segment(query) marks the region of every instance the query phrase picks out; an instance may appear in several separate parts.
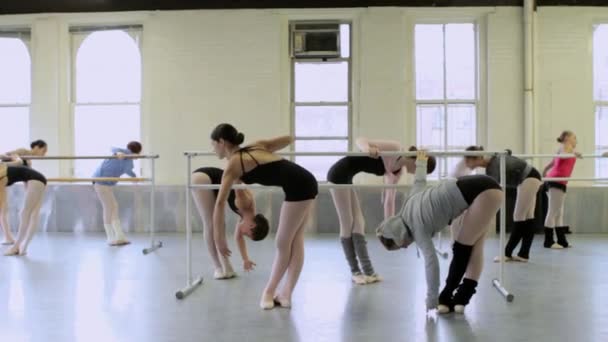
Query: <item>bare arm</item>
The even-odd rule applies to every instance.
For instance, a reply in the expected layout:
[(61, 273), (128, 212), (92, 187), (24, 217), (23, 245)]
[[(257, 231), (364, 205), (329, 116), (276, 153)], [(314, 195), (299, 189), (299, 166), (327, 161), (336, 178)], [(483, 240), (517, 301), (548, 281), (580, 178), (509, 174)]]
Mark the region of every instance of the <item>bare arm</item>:
[(235, 240), (242, 258), (243, 262), (243, 267), (245, 271), (252, 271), (256, 265), (253, 261), (250, 260), (247, 250), (247, 245), (245, 239), (243, 235), (238, 228), (238, 222), (235, 228)]
[(543, 177), (545, 177), (548, 172), (554, 165), (554, 161), (553, 160), (544, 168), (543, 173)]
[(252, 145), (257, 145), (262, 147), (269, 152), (273, 152), (281, 150), (286, 147), (292, 144), (295, 139), (291, 136), (281, 136), (275, 138), (264, 140), (257, 141)]
[(226, 239), (225, 224), (225, 219), (224, 215), (226, 202), (232, 186), (241, 175), (236, 174), (234, 163), (230, 162), (223, 174), (221, 185), (217, 196), (213, 213), (213, 225), (214, 239), (218, 250), (223, 256), (228, 257), (232, 254), (228, 247)]
[(375, 152), (388, 151), (399, 151), (403, 148), (399, 142), (390, 140), (372, 140), (365, 137), (359, 137), (356, 141), (356, 145), (361, 152), (369, 153), (371, 154)]

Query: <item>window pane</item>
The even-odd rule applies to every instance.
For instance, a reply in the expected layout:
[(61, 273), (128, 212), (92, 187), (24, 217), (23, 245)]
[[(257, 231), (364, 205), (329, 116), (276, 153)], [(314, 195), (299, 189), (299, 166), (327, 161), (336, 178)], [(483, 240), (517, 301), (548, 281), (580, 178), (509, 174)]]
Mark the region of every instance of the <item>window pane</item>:
[(474, 145), (476, 141), (476, 109), (475, 105), (469, 104), (459, 104), (455, 105), (449, 105), (448, 108), (447, 118), (448, 122), (447, 143), (448, 147), (461, 150), (471, 145)]
[(444, 107), (441, 105), (417, 105), (417, 146), (432, 150), (442, 150), (445, 146), (445, 130)]
[(139, 102), (141, 95), (141, 59), (139, 49), (133, 38), (123, 31), (106, 31), (94, 32), (85, 39), (78, 51), (76, 62), (76, 95), (78, 103), (97, 102)]
[(446, 86), (448, 99), (475, 99), (476, 90), (475, 81), (475, 50), (475, 33), (473, 24), (448, 24), (446, 27), (446, 75), (447, 79)]
[(415, 48), (416, 80), (416, 99), (443, 99), (444, 95), (443, 54), (443, 25), (416, 25), (415, 30)]
[(317, 63), (305, 62), (295, 62), (295, 98), (296, 102), (348, 102), (348, 62), (321, 62)]
[[(595, 127), (596, 153), (601, 154), (608, 151), (608, 134), (605, 133), (608, 132), (608, 106), (597, 106), (596, 109), (596, 123)], [(608, 158), (596, 158), (596, 177), (608, 177)]]
[(29, 107), (0, 107), (0, 119), (2, 130), (2, 134), (0, 134), (0, 153), (4, 153), (15, 149), (29, 146)]
[(350, 57), (350, 25), (348, 24), (341, 24), (340, 27), (340, 41), (341, 57), (346, 58)]
[[(326, 181), (327, 173), (329, 169), (342, 156), (299, 156), (295, 158), (295, 162), (310, 171), (315, 176), (318, 181)], [(297, 152), (348, 152), (348, 140), (344, 140), (334, 140), (310, 141), (296, 140), (295, 147)]]
[(296, 136), (301, 137), (339, 136), (348, 137), (348, 106), (298, 106), (295, 110), (296, 115), (295, 122), (295, 126)]
[(608, 101), (608, 25), (599, 25), (594, 32), (593, 54), (594, 60), (594, 99), (600, 101)]
[[(75, 111), (75, 122), (74, 126), (75, 146), (74, 153), (79, 156), (94, 155), (109, 155), (111, 147), (126, 147), (128, 142), (133, 140), (140, 141), (140, 109), (139, 105), (118, 105), (116, 106), (76, 106)], [(88, 178), (92, 175), (96, 168), (101, 162), (100, 160), (77, 160), (75, 163), (75, 176)], [(139, 173), (139, 162), (135, 161), (135, 172)]]
[(22, 40), (15, 38), (0, 38), (0, 104), (29, 104), (31, 96), (31, 62), (28, 50)]

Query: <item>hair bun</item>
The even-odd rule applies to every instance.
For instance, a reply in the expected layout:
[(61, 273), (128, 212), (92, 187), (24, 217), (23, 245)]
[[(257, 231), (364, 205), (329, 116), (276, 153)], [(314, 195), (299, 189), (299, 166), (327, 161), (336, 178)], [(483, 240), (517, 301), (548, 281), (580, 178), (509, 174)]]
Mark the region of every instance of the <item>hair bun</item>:
[(562, 137), (559, 137), (555, 140), (559, 143), (563, 143), (564, 139), (563, 141)]
[(242, 144), (244, 141), (244, 134), (239, 132), (236, 136), (235, 143), (238, 145)]

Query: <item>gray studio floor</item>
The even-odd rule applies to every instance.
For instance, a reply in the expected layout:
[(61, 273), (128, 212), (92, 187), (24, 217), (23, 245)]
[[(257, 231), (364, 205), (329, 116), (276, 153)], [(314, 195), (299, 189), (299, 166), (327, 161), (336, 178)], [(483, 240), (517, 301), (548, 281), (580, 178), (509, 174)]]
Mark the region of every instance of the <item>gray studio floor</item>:
[[(251, 254), (258, 267), (257, 271), (226, 282), (209, 279), (212, 271), (202, 246), (201, 235), (196, 235), (195, 268), (206, 276), (205, 284), (184, 301), (175, 300), (174, 292), (185, 284), (184, 248), (183, 235), (163, 235), (165, 247), (151, 255), (143, 256), (140, 249), (147, 243), (145, 235), (135, 236), (133, 245), (120, 249), (103, 247), (101, 235), (79, 235), (54, 233), (37, 235), (30, 248), (29, 257), (0, 257), (0, 341), (608, 341), (608, 235), (581, 235), (570, 237), (576, 247), (566, 251), (542, 250), (538, 235), (533, 251), (533, 264), (507, 264), (508, 286), (516, 296), (514, 303), (507, 304), (490, 285), (497, 266), (489, 262), (479, 290), (465, 315), (426, 319), (424, 305), (425, 286), (422, 260), (417, 259), (415, 249), (390, 253), (380, 249), (379, 244), (372, 240), (370, 251), (378, 271), (386, 280), (382, 283), (363, 287), (351, 285), (341, 251), (334, 236), (307, 237), (307, 258), (302, 277), (294, 297), (292, 310), (280, 309), (264, 312), (258, 308), (259, 297), (268, 275), (274, 250), (272, 240), (252, 245)], [(495, 255), (497, 240), (491, 239), (486, 249), (488, 261)], [(442, 279), (447, 271), (447, 261), (442, 261)]]

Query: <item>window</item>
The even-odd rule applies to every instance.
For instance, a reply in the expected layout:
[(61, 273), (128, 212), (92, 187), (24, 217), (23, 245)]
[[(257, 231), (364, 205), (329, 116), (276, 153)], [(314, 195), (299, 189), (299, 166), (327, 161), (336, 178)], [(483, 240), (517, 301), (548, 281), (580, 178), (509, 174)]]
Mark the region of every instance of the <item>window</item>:
[[(294, 151), (299, 152), (316, 152), (320, 151), (335, 152), (347, 152), (349, 148), (351, 99), (350, 74), (351, 70), (350, 51), (350, 24), (340, 24), (340, 57), (324, 59), (298, 58), (292, 58), (293, 84), (291, 96), (292, 120), (292, 133), (295, 137)], [(312, 172), (318, 181), (325, 181), (329, 168), (341, 157), (309, 156), (297, 156), (294, 161)]]
[[(596, 121), (595, 130), (595, 137), (596, 153), (601, 154), (608, 151), (608, 137), (606, 133), (608, 130), (608, 24), (595, 26), (593, 41), (593, 64), (594, 86), (595, 119)], [(604, 178), (608, 177), (608, 160), (604, 158), (596, 158), (595, 173), (596, 177), (600, 178)]]
[[(78, 32), (74, 30), (72, 35), (73, 47), (73, 75), (72, 102), (74, 126), (74, 153), (79, 156), (88, 155), (109, 155), (111, 147), (125, 147), (129, 141), (140, 140), (141, 58), (139, 47), (140, 30), (120, 30)], [(100, 160), (76, 160), (74, 164), (74, 177), (91, 177)], [(137, 161), (134, 166), (138, 169), (139, 165)]]
[[(415, 26), (415, 56), (417, 143), (419, 147), (435, 150), (464, 150), (467, 146), (476, 144), (477, 138), (477, 42), (475, 25), (471, 23), (462, 24), (420, 24)], [(448, 175), (460, 158), (438, 159), (438, 166), (434, 177)]]
[(29, 33), (23, 32), (0, 32), (0, 125), (4, 128), (0, 137), (0, 153), (28, 146), (30, 138), (29, 121), (31, 94), (31, 59), (26, 44), (29, 40)]

